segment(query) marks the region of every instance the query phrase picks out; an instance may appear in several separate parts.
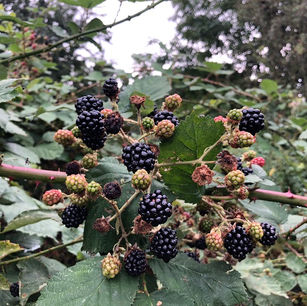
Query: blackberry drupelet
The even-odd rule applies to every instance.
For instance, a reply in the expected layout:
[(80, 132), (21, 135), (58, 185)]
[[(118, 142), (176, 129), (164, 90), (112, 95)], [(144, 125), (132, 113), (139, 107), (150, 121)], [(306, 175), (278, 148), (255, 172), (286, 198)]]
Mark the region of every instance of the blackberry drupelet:
[(124, 121), (122, 116), (118, 113), (120, 112), (113, 112), (113, 113), (107, 116), (104, 120), (104, 126), (106, 130), (107, 134), (115, 134), (119, 133)]
[(120, 185), (116, 182), (114, 182), (116, 181), (105, 184), (103, 189), (103, 193), (107, 199), (112, 200), (119, 198), (121, 195), (121, 189)]
[(199, 263), (200, 261), (198, 256), (195, 252), (189, 251), (184, 251), (184, 252), (187, 256), (192, 258)]
[(72, 204), (70, 205), (64, 209), (62, 216), (62, 223), (68, 228), (72, 227), (76, 228), (81, 224), (83, 223), (86, 217), (87, 213), (87, 211), (85, 207), (81, 207), (74, 204)]
[(139, 209), (138, 211), (144, 221), (154, 226), (165, 223), (172, 213), (172, 207), (171, 203), (169, 203), (166, 195), (162, 194), (161, 190), (155, 190), (153, 193), (147, 194), (143, 197), (139, 204)]
[(248, 174), (252, 174), (253, 173), (253, 169), (248, 167), (243, 167), (242, 161), (241, 158), (237, 158), (237, 170), (239, 170), (243, 172), (246, 177)]
[(161, 228), (155, 235), (152, 240), (151, 242), (150, 249), (153, 254), (159, 258), (163, 259), (165, 262), (169, 262), (169, 260), (177, 256), (178, 250), (176, 246), (177, 246), (178, 240), (176, 235), (176, 231), (171, 229), (172, 228)]
[(147, 265), (146, 257), (145, 252), (139, 249), (135, 248), (133, 249), (127, 253), (124, 259), (124, 266), (128, 274), (132, 276), (137, 276), (145, 272)]
[(84, 111), (90, 111), (95, 110), (100, 112), (104, 107), (103, 108), (103, 103), (101, 100), (94, 97), (90, 95), (86, 95), (77, 99), (77, 101), (75, 105), (75, 108), (78, 115), (82, 113)]
[(80, 174), (81, 166), (79, 162), (77, 161), (71, 161), (73, 162), (69, 162), (66, 166), (66, 173), (68, 176), (74, 174)]
[(266, 223), (261, 223), (261, 226), (263, 230), (263, 235), (261, 239), (259, 240), (261, 244), (269, 246), (274, 245), (276, 240), (277, 240), (278, 236), (276, 233), (276, 228), (270, 224)]
[(117, 81), (113, 78), (109, 78), (104, 84), (103, 86), (103, 90), (104, 94), (112, 100), (117, 98), (119, 92), (118, 85)]
[(164, 120), (168, 120), (172, 122), (175, 126), (178, 126), (179, 122), (178, 118), (171, 112), (167, 111), (166, 109), (155, 114), (154, 117), (155, 124), (157, 124), (161, 121)]
[(240, 225), (236, 225), (236, 228), (230, 231), (226, 236), (224, 240), (224, 246), (229, 254), (240, 261), (246, 258), (246, 255), (252, 251), (255, 245), (250, 235), (247, 234), (244, 228)]
[(14, 284), (13, 282), (10, 286), (10, 289), (9, 289), (12, 296), (14, 297), (18, 297), (19, 295), (19, 284), (20, 283), (16, 282)]
[(148, 172), (150, 172), (154, 167), (156, 159), (155, 155), (148, 145), (144, 143), (134, 143), (133, 145), (127, 146), (123, 149), (123, 153), (122, 156), (124, 163), (128, 170), (129, 171), (135, 172), (140, 169), (144, 169)]
[(259, 109), (249, 108), (248, 109), (244, 109), (242, 110), (243, 116), (240, 122), (239, 129), (241, 131), (245, 131), (250, 133), (254, 135), (264, 128), (264, 117), (263, 113), (261, 113)]

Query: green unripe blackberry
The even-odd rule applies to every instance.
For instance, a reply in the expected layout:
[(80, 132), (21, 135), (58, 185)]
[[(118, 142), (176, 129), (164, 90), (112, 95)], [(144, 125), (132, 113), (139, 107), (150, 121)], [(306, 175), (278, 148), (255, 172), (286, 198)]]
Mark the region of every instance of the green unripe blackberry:
[(75, 127), (73, 127), (71, 131), (76, 138), (81, 138), (82, 134), (80, 130), (76, 125)]
[(260, 240), (263, 236), (264, 233), (262, 227), (260, 223), (254, 222), (246, 226), (246, 230), (247, 234), (248, 234), (255, 240)]
[(93, 154), (87, 153), (82, 159), (81, 164), (83, 168), (90, 169), (96, 167), (98, 164), (97, 154)]
[(226, 186), (226, 187), (234, 189), (236, 189), (244, 184), (245, 177), (242, 171), (238, 170), (234, 170), (236, 171), (232, 171), (227, 174), (224, 179)]
[(158, 122), (154, 129), (155, 131), (155, 135), (159, 137), (168, 138), (172, 136), (175, 130), (175, 125), (169, 120), (163, 120), (159, 122)]
[(227, 117), (228, 121), (230, 121), (232, 123), (237, 123), (242, 119), (243, 115), (242, 111), (238, 109), (233, 109), (228, 112)]
[(85, 193), (82, 195), (76, 194), (74, 193), (70, 195), (70, 197), (71, 203), (79, 206), (85, 206), (89, 201), (89, 197), (87, 193)]
[(209, 233), (214, 224), (213, 220), (211, 219), (213, 218), (207, 217), (202, 217), (204, 218), (200, 219), (199, 224), (199, 230), (204, 233)]
[(155, 124), (153, 119), (149, 117), (145, 117), (142, 121), (142, 125), (144, 129), (144, 130), (148, 131), (153, 129), (155, 125)]
[(84, 175), (76, 174), (78, 175), (73, 175), (67, 176), (65, 183), (68, 190), (72, 192), (79, 193), (85, 190), (87, 183), (86, 179)]
[(102, 192), (102, 188), (100, 184), (94, 181), (93, 181), (88, 184), (86, 189), (88, 194), (91, 198), (94, 197), (95, 197), (99, 196)]
[(222, 239), (220, 230), (217, 228), (213, 228), (206, 236), (206, 244), (208, 249), (213, 251), (217, 251), (221, 249), (223, 246), (223, 241)]
[(147, 171), (144, 169), (139, 169), (141, 170), (137, 170), (132, 177), (131, 181), (133, 188), (140, 190), (145, 190), (150, 186), (151, 182), (151, 178)]

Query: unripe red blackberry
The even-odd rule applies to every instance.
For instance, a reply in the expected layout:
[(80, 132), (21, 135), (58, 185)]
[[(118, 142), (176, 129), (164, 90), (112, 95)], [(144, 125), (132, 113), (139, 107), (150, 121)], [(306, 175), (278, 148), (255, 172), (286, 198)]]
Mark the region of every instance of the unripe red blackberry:
[(82, 134), (80, 130), (76, 125), (75, 127), (73, 127), (71, 131), (76, 138), (81, 138), (82, 136)]
[(74, 174), (80, 174), (81, 166), (79, 162), (77, 161), (71, 161), (73, 162), (69, 162), (66, 166), (66, 173), (68, 176)]
[(241, 110), (239, 109), (233, 109), (228, 112), (227, 117), (228, 121), (234, 124), (235, 124), (239, 123), (243, 116), (243, 114)]
[(54, 138), (54, 140), (58, 143), (64, 146), (68, 146), (72, 145), (75, 141), (75, 138), (73, 134), (70, 130), (59, 130), (55, 133)]
[(253, 164), (258, 165), (262, 167), (265, 165), (265, 159), (262, 157), (255, 157), (257, 158), (253, 158), (250, 163), (251, 165)]
[(206, 236), (206, 244), (208, 249), (212, 251), (217, 251), (223, 248), (223, 241), (222, 239), (220, 230), (217, 228), (212, 228), (210, 232)]
[(268, 223), (261, 223), (261, 226), (263, 230), (263, 235), (260, 241), (261, 244), (269, 246), (274, 245), (278, 237), (278, 236), (276, 233), (276, 228), (270, 224)]
[(134, 247), (126, 253), (124, 259), (124, 265), (125, 269), (129, 275), (133, 276), (137, 276), (145, 272), (145, 271), (147, 267), (147, 262), (145, 252), (139, 249), (139, 248)]
[(142, 127), (143, 127), (145, 131), (149, 131), (153, 129), (155, 125), (155, 124), (153, 119), (149, 117), (145, 117), (142, 121)]
[(113, 113), (113, 110), (111, 109), (103, 109), (101, 112), (101, 114), (105, 117), (103, 118), (109, 117), (107, 116)]
[(107, 199), (112, 200), (119, 198), (121, 195), (121, 188), (117, 181), (116, 183), (115, 181), (113, 182), (112, 182), (105, 184), (103, 189), (103, 193)]
[(103, 90), (104, 94), (112, 100), (116, 100), (117, 97), (119, 92), (118, 85), (117, 81), (113, 78), (108, 78), (110, 79), (106, 80), (103, 86)]
[(121, 264), (120, 260), (117, 255), (112, 256), (109, 252), (108, 255), (101, 261), (102, 273), (105, 277), (109, 279), (113, 278), (120, 272), (121, 268)]
[(83, 223), (86, 217), (87, 213), (87, 211), (85, 207), (79, 206), (72, 204), (67, 207), (64, 210), (61, 217), (62, 219), (62, 223), (68, 228), (72, 227), (77, 228), (79, 225)]
[(52, 205), (57, 204), (63, 200), (63, 195), (61, 191), (61, 190), (52, 189), (47, 191), (43, 194), (43, 202), (46, 204), (51, 206)]
[(134, 144), (124, 147), (122, 156), (124, 163), (128, 170), (129, 171), (135, 172), (140, 169), (144, 169), (148, 172), (150, 172), (154, 167), (156, 161), (156, 157), (154, 153), (148, 145), (144, 143), (134, 143)]
[(133, 189), (134, 188), (140, 190), (146, 190), (151, 184), (151, 178), (147, 171), (144, 169), (139, 169), (141, 170), (137, 170), (132, 177), (131, 181)]
[(243, 200), (248, 198), (249, 194), (249, 192), (248, 188), (244, 186), (240, 186), (239, 188), (232, 191), (231, 192), (233, 195), (239, 199)]
[(90, 95), (86, 95), (77, 99), (77, 101), (75, 105), (75, 108), (78, 115), (82, 113), (84, 111), (93, 111), (91, 110), (99, 111), (103, 110), (103, 103), (101, 100), (94, 97)]
[(247, 225), (246, 226), (246, 230), (247, 234), (248, 234), (255, 240), (260, 240), (263, 236), (264, 233), (262, 227), (260, 223), (254, 222)]
[(177, 94), (172, 94), (174, 95), (167, 96), (163, 105), (165, 109), (172, 112), (181, 106), (182, 100), (182, 98)]
[(67, 176), (65, 183), (68, 190), (72, 192), (79, 193), (85, 190), (87, 183), (86, 179), (84, 175), (76, 174), (78, 175), (73, 175)]
[(151, 242), (150, 249), (153, 254), (159, 258), (163, 259), (165, 262), (169, 262), (169, 260), (177, 256), (178, 251), (177, 246), (178, 240), (176, 235), (176, 231), (171, 229), (172, 228), (161, 228), (154, 236)]
[(166, 110), (164, 110), (159, 112), (154, 115), (154, 121), (156, 125), (161, 121), (165, 120), (169, 120), (170, 121), (176, 126), (180, 125), (179, 124), (179, 120), (178, 119), (173, 113)]
[(240, 122), (240, 123), (239, 127), (240, 131), (245, 131), (250, 133), (254, 135), (264, 128), (264, 116), (260, 111), (259, 109), (249, 108), (247, 108), (242, 110), (243, 116)]
[(155, 135), (159, 137), (168, 138), (172, 136), (175, 130), (175, 126), (171, 121), (167, 120), (163, 120), (159, 122), (158, 123), (154, 128), (155, 134)]
[(74, 193), (69, 196), (69, 197), (71, 201), (71, 203), (79, 206), (85, 206), (89, 201), (90, 200), (88, 195), (89, 194), (85, 193), (82, 195), (76, 194)]
[(242, 226), (238, 225), (236, 225), (236, 227), (227, 234), (224, 240), (224, 246), (229, 254), (240, 261), (246, 258), (246, 255), (252, 251), (255, 245), (252, 240), (251, 236), (247, 234), (245, 230)]
[(198, 228), (199, 228), (200, 231), (204, 233), (209, 233), (214, 224), (214, 223), (211, 217), (204, 217), (200, 219)]
[(88, 194), (91, 199), (95, 199), (100, 196), (102, 192), (102, 188), (100, 184), (94, 181), (91, 181), (87, 186), (86, 190)]
[(168, 201), (166, 195), (162, 194), (161, 190), (155, 190), (154, 192), (149, 194), (145, 194), (139, 204), (139, 208), (138, 212), (141, 216), (143, 220), (150, 224), (154, 226), (165, 223), (172, 213), (172, 205)]
[(19, 295), (19, 284), (20, 283), (16, 282), (11, 284), (9, 289), (12, 296), (14, 297), (18, 297)]
[(98, 161), (97, 154), (89, 154), (91, 153), (87, 154), (82, 158), (81, 164), (83, 168), (90, 169), (96, 167), (98, 165)]
[(225, 177), (224, 180), (227, 187), (230, 188), (236, 189), (244, 184), (245, 177), (242, 171), (238, 170), (237, 170), (229, 172)]
[(119, 112), (113, 112), (104, 117), (104, 126), (106, 130), (107, 134), (118, 134), (122, 126), (124, 121), (122, 116), (121, 116)]

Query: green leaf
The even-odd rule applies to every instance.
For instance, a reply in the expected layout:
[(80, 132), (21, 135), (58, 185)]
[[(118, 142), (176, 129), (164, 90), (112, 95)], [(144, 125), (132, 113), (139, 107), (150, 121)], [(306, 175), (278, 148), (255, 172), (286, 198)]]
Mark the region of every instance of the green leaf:
[(101, 3), (105, 1), (106, 0), (59, 0), (59, 1), (67, 4), (76, 6), (80, 6), (84, 8), (92, 8)]
[(306, 266), (306, 265), (302, 259), (298, 257), (294, 254), (292, 253), (288, 253), (286, 257), (286, 263), (287, 267), (293, 271), (293, 272), (298, 273), (298, 274), (303, 272), (305, 270)]
[(86, 79), (98, 82), (98, 81), (102, 81), (104, 78), (101, 72), (99, 71), (92, 71), (89, 75), (84, 78)]
[(6, 21), (10, 21), (21, 25), (24, 26), (29, 26), (33, 25), (32, 23), (28, 22), (26, 22), (16, 17), (7, 15), (0, 15), (0, 20)]
[(265, 295), (257, 294), (255, 301), (256, 305), (263, 306), (293, 306), (292, 302), (287, 298), (279, 296), (273, 294), (268, 296), (269, 295)]
[(193, 300), (189, 298), (179, 294), (179, 293), (165, 289), (161, 289), (163, 290), (158, 290), (152, 293), (148, 296), (146, 294), (142, 293), (137, 294), (133, 304), (133, 306), (154, 306), (158, 305), (159, 301), (163, 303), (160, 305), (174, 306), (178, 306), (183, 305), (181, 306), (193, 305)]
[(21, 248), (19, 244), (17, 244), (13, 243), (8, 240), (4, 240), (0, 241), (0, 260), (7, 256), (8, 255), (23, 250), (23, 248)]
[[(205, 149), (217, 142), (224, 132), (224, 128), (221, 122), (215, 123), (212, 118), (204, 116), (198, 112), (195, 111), (183, 121), (180, 124), (176, 129), (175, 134), (169, 139), (160, 145), (159, 163), (170, 162), (195, 160), (201, 156)], [(204, 191), (204, 187), (200, 187), (192, 181), (191, 176), (196, 166), (188, 165), (178, 165), (170, 167), (161, 168), (161, 174), (166, 185), (178, 196), (188, 202), (198, 202)], [(216, 156), (221, 149), (221, 145), (219, 144), (208, 153), (203, 160), (212, 161), (216, 160)]]
[(73, 267), (67, 269), (53, 276), (53, 277), (48, 283), (46, 288), (42, 290), (41, 294), (35, 306), (51, 306), (58, 305), (73, 306), (78, 305), (95, 306), (99, 305), (108, 306), (130, 306), (134, 300), (138, 286), (139, 278), (130, 276), (123, 270), (113, 279), (109, 280), (102, 276), (101, 267), (101, 257), (94, 257), (78, 263)]
[(43, 144), (39, 145), (33, 148), (36, 154), (42, 159), (49, 160), (53, 160), (58, 158), (63, 154), (64, 150), (63, 146), (62, 146), (55, 142), (51, 142), (53, 143)]
[(28, 159), (32, 162), (35, 163), (40, 163), (40, 160), (38, 156), (30, 149), (15, 143), (7, 142), (4, 146), (6, 150), (17, 155), (22, 157), (25, 159), (29, 158)]
[(235, 305), (246, 301), (247, 295), (245, 291), (243, 282), (241, 281), (239, 273), (235, 271), (230, 271), (232, 267), (221, 261), (214, 261), (206, 265), (200, 264), (183, 254), (179, 254), (176, 258), (165, 264), (162, 260), (155, 259), (150, 261), (150, 265), (154, 273), (164, 286), (170, 290), (178, 293), (192, 299), (196, 305), (210, 305)]
[(303, 275), (298, 275), (297, 277), (298, 283), (301, 288), (301, 290), (305, 293), (307, 293), (307, 274), (301, 274)]
[(60, 26), (54, 25), (51, 28), (52, 30), (57, 36), (62, 37), (68, 37), (68, 34), (65, 29), (61, 28)]
[(3, 66), (5, 65), (0, 65), (0, 80), (6, 79), (7, 77), (8, 70), (7, 67)]
[(50, 219), (60, 222), (60, 218), (56, 212), (51, 210), (31, 210), (23, 212), (19, 215), (8, 224), (1, 233), (3, 233), (14, 230), (23, 226), (39, 222), (43, 220)]
[(205, 70), (206, 71), (211, 72), (209, 73), (214, 73), (218, 71), (219, 70), (223, 67), (223, 64), (218, 63), (214, 62), (206, 62), (204, 63), (206, 67)]
[(266, 79), (262, 80), (262, 81), (260, 85), (263, 90), (268, 94), (270, 94), (274, 92), (277, 92), (278, 86), (278, 84), (274, 81), (269, 79)]
[(9, 290), (10, 286), (10, 284), (8, 280), (7, 280), (3, 274), (0, 274), (0, 290)]
[(12, 85), (18, 80), (16, 79), (6, 79), (0, 81), (0, 103), (9, 101), (16, 97), (18, 94), (16, 90), (15, 91), (16, 86), (13, 87)]
[(51, 276), (57, 273), (66, 269), (66, 266), (60, 262), (54, 259), (43, 256), (41, 256), (35, 259), (40, 262), (47, 268), (48, 272), (49, 275)]
[(276, 279), (280, 284), (283, 291), (287, 292), (294, 288), (296, 286), (297, 282), (295, 275), (289, 271), (283, 270), (278, 270), (277, 272), (273, 274), (274, 279)]

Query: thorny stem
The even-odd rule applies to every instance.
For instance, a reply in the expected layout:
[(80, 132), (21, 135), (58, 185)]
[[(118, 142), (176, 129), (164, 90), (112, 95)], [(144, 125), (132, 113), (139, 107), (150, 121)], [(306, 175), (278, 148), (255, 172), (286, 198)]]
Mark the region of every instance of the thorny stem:
[(0, 261), (0, 265), (4, 265), (20, 261), (25, 260), (26, 260), (37, 257), (52, 251), (68, 246), (82, 242), (83, 242), (83, 237), (81, 236), (67, 243), (58, 245), (45, 250), (41, 251), (37, 253), (22, 257), (20, 257), (5, 261), (1, 262)]
[(11, 57), (8, 58), (0, 61), (0, 64), (6, 64), (21, 59), (47, 52), (61, 45), (66, 42), (79, 39), (81, 37), (94, 33), (104, 31), (109, 28), (111, 28), (115, 26), (130, 20), (134, 18), (139, 16), (149, 10), (154, 8), (155, 7), (159, 4), (165, 1), (166, 0), (160, 0), (156, 2), (149, 5), (144, 9), (134, 14), (123, 19), (108, 25), (104, 25), (90, 30), (84, 31), (80, 33), (75, 34), (60, 40), (55, 43), (43, 48), (28, 52)]

